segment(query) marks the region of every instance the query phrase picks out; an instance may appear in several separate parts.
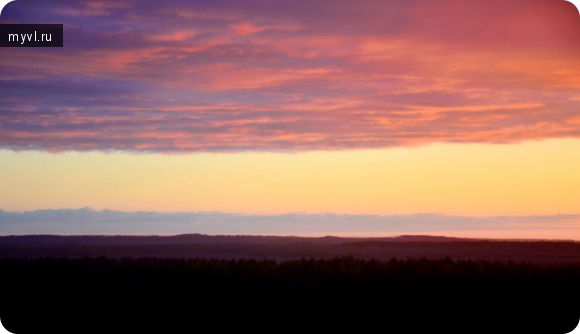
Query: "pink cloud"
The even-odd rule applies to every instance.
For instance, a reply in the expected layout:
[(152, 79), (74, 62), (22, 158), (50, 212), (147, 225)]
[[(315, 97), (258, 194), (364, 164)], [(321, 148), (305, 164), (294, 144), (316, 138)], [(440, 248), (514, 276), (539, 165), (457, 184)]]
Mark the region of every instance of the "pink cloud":
[(331, 150), (419, 145), (439, 141), (497, 143), (579, 136), (580, 40), (580, 20), (576, 11), (566, 1), (453, 1), (406, 2), (382, 1), (308, 3), (300, 6), (284, 2), (252, 2), (191, 3), (147, 1), (130, 6), (109, 2), (79, 4), (65, 1), (45, 9), (67, 25), (66, 47), (61, 50), (0, 49), (1, 82), (4, 88), (0, 94), (0, 147), (14, 149), (81, 150), (224, 151), (251, 150)]

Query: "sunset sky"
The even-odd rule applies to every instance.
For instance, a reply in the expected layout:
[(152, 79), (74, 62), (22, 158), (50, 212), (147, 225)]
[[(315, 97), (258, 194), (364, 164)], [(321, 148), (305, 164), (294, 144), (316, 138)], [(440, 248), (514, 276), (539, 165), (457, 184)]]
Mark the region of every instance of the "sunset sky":
[[(418, 232), (484, 237), (580, 239), (580, 15), (574, 4), (561, 0), (527, 0), (235, 1), (120, 1), (18, 0), (7, 5), (1, 13), (0, 23), (64, 23), (64, 48), (0, 48), (0, 210), (0, 234), (48, 233), (52, 230), (38, 227), (38, 218), (12, 219), (25, 211), (91, 208), (128, 212), (187, 213), (212, 212), (222, 221), (234, 213), (257, 225), (246, 230), (236, 227), (238, 216), (221, 229), (201, 229), (194, 222), (186, 229), (131, 229), (132, 220), (124, 223), (123, 233), (207, 233), (378, 234)], [(317, 225), (316, 216), (325, 218), (325, 229), (259, 229), (273, 219), (280, 224), (298, 217)], [(420, 214), (434, 217), (418, 229), (392, 219)], [(81, 230), (55, 228), (54, 233), (110, 233), (98, 227)], [(506, 225), (476, 223), (500, 217)], [(341, 227), (333, 230), (333, 218)]]

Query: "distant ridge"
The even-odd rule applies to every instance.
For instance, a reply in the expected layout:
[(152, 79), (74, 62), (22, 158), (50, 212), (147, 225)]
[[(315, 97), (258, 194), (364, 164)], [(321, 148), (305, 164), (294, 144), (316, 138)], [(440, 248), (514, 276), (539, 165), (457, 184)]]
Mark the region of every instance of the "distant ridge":
[(568, 240), (514, 240), (482, 239), (424, 235), (404, 235), (392, 237), (340, 237), (332, 236), (316, 237), (282, 236), (240, 235), (210, 235), (194, 233), (195, 234), (182, 234), (169, 236), (149, 235), (143, 236), (121, 235), (34, 235), (0, 236), (0, 246), (17, 245), (61, 245), (65, 244), (88, 245), (132, 245), (189, 244), (284, 244), (305, 243), (335, 245), (349, 243), (369, 243), (384, 242), (388, 243), (447, 242), (469, 242), (492, 241), (500, 242), (504, 241), (521, 242), (575, 242)]
[(463, 238), (451, 237), (441, 236), (419, 235), (402, 235), (397, 237), (393, 237), (394, 241), (399, 241), (422, 242), (427, 242), (431, 241), (444, 242), (463, 241), (470, 240), (477, 240), (470, 238)]

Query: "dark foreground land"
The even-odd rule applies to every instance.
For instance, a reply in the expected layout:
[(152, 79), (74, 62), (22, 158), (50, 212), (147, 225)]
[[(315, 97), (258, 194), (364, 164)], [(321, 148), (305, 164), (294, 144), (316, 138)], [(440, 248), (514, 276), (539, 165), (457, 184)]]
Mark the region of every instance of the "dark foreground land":
[(64, 257), (73, 258), (106, 256), (113, 258), (139, 257), (176, 258), (190, 258), (195, 257), (229, 259), (274, 259), (278, 261), (306, 258), (332, 258), (346, 255), (361, 259), (378, 259), (382, 260), (419, 258), (438, 259), (445, 257), (450, 257), (455, 260), (480, 259), (494, 261), (528, 261), (540, 264), (557, 264), (580, 263), (580, 243), (568, 241), (500, 241), (424, 236), (404, 236), (393, 238), (349, 238), (327, 237), (318, 238), (261, 236), (211, 236), (195, 234), (161, 237), (163, 236), (52, 236), (48, 235), (0, 237), (0, 258), (19, 258)]
[(5, 328), (14, 333), (90, 332), (109, 333), (161, 332), (166, 333), (237, 330), (274, 331), (299, 330), (303, 332), (345, 330), (409, 333), (422, 332), (567, 333), (577, 326), (580, 316), (580, 266), (577, 243), (523, 242), (493, 242), (422, 237), (409, 237), (392, 240), (373, 240), (322, 238), (315, 242), (303, 239), (281, 238), (181, 236), (172, 238), (173, 244), (160, 237), (145, 237), (150, 243), (143, 243), (143, 237), (86, 237), (78, 244), (79, 237), (29, 237), (0, 238), (0, 283), (1, 289), (0, 318)]

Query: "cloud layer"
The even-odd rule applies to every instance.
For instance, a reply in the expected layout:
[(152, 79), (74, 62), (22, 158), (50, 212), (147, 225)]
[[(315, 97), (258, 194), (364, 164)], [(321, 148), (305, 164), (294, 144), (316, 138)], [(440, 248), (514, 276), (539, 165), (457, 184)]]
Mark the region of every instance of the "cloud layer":
[(0, 50), (0, 147), (15, 150), (117, 150), (154, 152), (335, 150), (419, 145), (432, 142), (469, 142), (506, 143), (548, 138), (580, 137), (580, 21), (577, 10), (569, 2), (552, 0), (379, 1), (140, 1), (58, 1), (22, 0), (8, 4), (3, 12), (2, 23), (64, 23), (64, 49), (6, 48)]
[[(503, 231), (509, 231), (513, 236), (515, 231), (523, 235), (530, 231), (560, 231), (559, 235), (565, 235), (569, 238), (579, 239), (580, 215), (524, 216), (473, 217), (451, 216), (435, 214), (395, 215), (386, 216), (374, 215), (305, 214), (295, 213), (276, 215), (253, 215), (231, 214), (216, 212), (183, 212), (171, 213), (149, 212), (127, 212), (108, 210), (96, 211), (88, 208), (78, 209), (42, 210), (23, 212), (8, 212), (0, 210), (0, 235), (61, 234), (69, 235), (102, 234), (108, 235), (127, 234), (174, 234), (197, 233), (217, 235), (361, 235), (383, 235), (391, 233), (417, 234), (415, 233), (448, 234), (455, 232), (474, 232), (489, 231), (501, 236)], [(543, 233), (535, 238), (549, 238), (551, 234)]]

